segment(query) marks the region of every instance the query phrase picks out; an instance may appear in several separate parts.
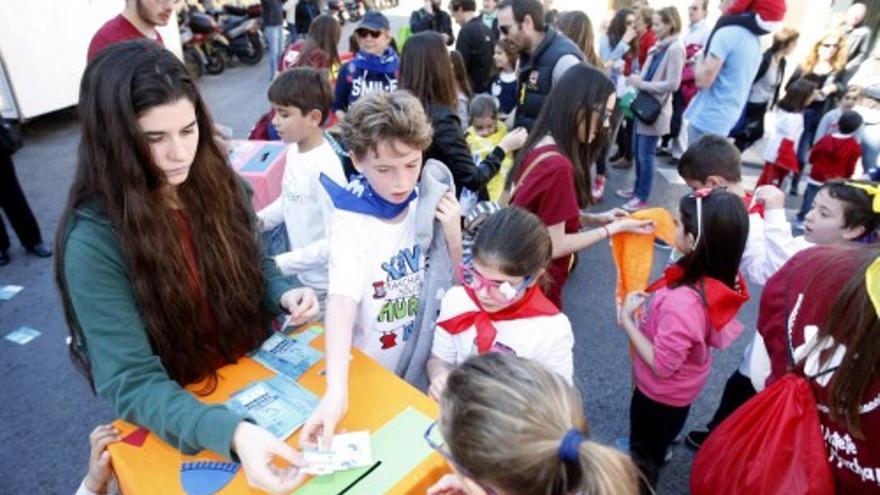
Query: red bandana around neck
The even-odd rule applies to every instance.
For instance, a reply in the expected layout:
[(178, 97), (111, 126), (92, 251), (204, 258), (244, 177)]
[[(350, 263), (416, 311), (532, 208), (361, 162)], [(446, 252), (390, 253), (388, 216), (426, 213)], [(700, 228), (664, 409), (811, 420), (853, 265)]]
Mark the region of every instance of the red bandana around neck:
[[(733, 290), (725, 284), (711, 277), (704, 277), (701, 282), (702, 290), (706, 304), (709, 322), (714, 330), (719, 331), (736, 316), (740, 308), (749, 298), (747, 286), (741, 274), (737, 274), (737, 283), (739, 290)], [(645, 291), (654, 292), (675, 283), (683, 277), (684, 269), (676, 263), (666, 268), (662, 277), (651, 284)]]
[(536, 284), (527, 289), (525, 294), (520, 300), (497, 312), (486, 312), (483, 308), (474, 292), (470, 287), (464, 286), (466, 292), (479, 309), (463, 313), (436, 324), (449, 333), (455, 335), (464, 332), (472, 326), (476, 327), (477, 336), (476, 341), (479, 354), (485, 354), (490, 350), (496, 339), (497, 330), (493, 324), (494, 321), (504, 321), (559, 314), (560, 310), (546, 297)]

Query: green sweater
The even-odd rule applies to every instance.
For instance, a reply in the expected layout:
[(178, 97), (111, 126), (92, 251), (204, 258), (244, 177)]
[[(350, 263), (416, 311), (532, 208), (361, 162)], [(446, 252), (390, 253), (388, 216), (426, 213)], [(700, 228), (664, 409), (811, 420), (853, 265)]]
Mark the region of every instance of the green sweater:
[[(100, 207), (93, 204), (75, 210), (63, 235), (63, 283), (67, 288), (75, 322), (82, 330), (97, 393), (111, 402), (117, 416), (148, 429), (185, 454), (191, 454), (206, 449), (231, 458), (232, 436), (242, 418), (234, 414), (223, 405), (209, 405), (202, 402), (169, 377), (150, 343), (116, 233)], [(291, 287), (278, 270), (272, 258), (263, 255), (261, 267), (267, 281), (266, 296), (262, 304), (269, 314), (276, 316), (283, 312), (279, 303), (281, 295)]]

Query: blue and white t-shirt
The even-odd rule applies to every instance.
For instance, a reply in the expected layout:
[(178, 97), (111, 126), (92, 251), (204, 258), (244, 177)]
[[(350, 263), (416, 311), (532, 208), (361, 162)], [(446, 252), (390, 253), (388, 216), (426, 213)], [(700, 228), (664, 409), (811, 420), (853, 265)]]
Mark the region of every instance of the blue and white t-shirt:
[(713, 84), (708, 88), (699, 91), (688, 107), (684, 115), (688, 123), (703, 132), (727, 136), (739, 118), (747, 99), (761, 60), (761, 50), (759, 38), (743, 27), (735, 26), (728, 26), (720, 29), (714, 35), (707, 57), (712, 56), (722, 61), (722, 66)]

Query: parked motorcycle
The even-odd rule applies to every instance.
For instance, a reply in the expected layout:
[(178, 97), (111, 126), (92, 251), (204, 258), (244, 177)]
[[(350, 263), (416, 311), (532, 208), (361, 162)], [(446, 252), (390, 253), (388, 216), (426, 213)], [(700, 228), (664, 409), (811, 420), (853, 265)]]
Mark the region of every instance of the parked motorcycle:
[(190, 27), (185, 24), (180, 24), (180, 36), (185, 66), (192, 77), (196, 79), (200, 78), (204, 72), (204, 68), (207, 62), (206, 58), (200, 47), (193, 43), (194, 35)]
[[(261, 23), (259, 11), (248, 9), (238, 10), (234, 7), (224, 6), (224, 14), (219, 15), (219, 20), (225, 41), (215, 40), (214, 45), (230, 59), (234, 56), (247, 65), (254, 65), (260, 62), (265, 51), (265, 42), (261, 30)], [(244, 13), (244, 15), (234, 15), (228, 12)]]
[(230, 44), (224, 36), (220, 27), (212, 16), (199, 12), (190, 12), (188, 25), (193, 34), (190, 44), (199, 50), (193, 50), (194, 54), (198, 57), (205, 71), (209, 74), (215, 75), (221, 73), (225, 70), (226, 62), (223, 49), (219, 47)]

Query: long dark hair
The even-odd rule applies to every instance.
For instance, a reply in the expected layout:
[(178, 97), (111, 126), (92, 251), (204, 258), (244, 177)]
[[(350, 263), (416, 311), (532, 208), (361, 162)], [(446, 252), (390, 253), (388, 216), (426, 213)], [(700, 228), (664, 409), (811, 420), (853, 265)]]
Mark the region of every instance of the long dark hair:
[[(631, 15), (636, 16), (636, 12), (627, 8), (622, 8), (617, 11), (611, 21), (607, 30), (607, 36), (609, 41), (610, 49), (614, 49), (623, 37), (627, 29), (626, 18)], [(638, 53), (638, 35), (630, 43), (630, 48), (626, 54), (633, 56)]]
[(510, 276), (527, 277), (548, 266), (552, 259), (552, 243), (547, 229), (542, 220), (532, 213), (522, 208), (513, 206), (499, 210), (486, 220), (475, 237), (472, 249), (474, 259), (493, 264), (501, 271)]
[(509, 190), (520, 171), (524, 157), (547, 135), (552, 136), (560, 150), (574, 165), (575, 185), (579, 206), (584, 207), (592, 203), (590, 168), (597, 153), (602, 147), (607, 136), (601, 118), (594, 139), (589, 143), (581, 143), (578, 134), (579, 123), (585, 118), (587, 137), (592, 133), (592, 113), (603, 115), (609, 98), (614, 92), (614, 85), (600, 70), (585, 64), (579, 64), (570, 68), (553, 87), (536, 119), (522, 150), (506, 179), (505, 188)]
[[(172, 53), (152, 42), (140, 40), (114, 44), (88, 64), (80, 85), (79, 116), (82, 130), (76, 174), (56, 237), (56, 277), (72, 339), (70, 350), (74, 363), (84, 372), (94, 388), (89, 359), (84, 349), (88, 345), (70, 298), (64, 257), (66, 231), (78, 207), (93, 205), (106, 216), (113, 229), (147, 335), (169, 376), (182, 385), (209, 379), (202, 392), (212, 391), (216, 384), (216, 368), (219, 363), (229, 363), (260, 344), (268, 317), (260, 307), (265, 291), (265, 278), (259, 267), (261, 252), (247, 195), (215, 141), (211, 116), (186, 68)], [(195, 260), (190, 257), (182, 239), (182, 216), (170, 206), (163, 190), (166, 185), (165, 175), (155, 164), (148, 141), (138, 123), (138, 117), (152, 109), (185, 98), (194, 105), (199, 133), (196, 153), (187, 180), (177, 187), (177, 197), (190, 227)], [(206, 319), (205, 301), (212, 303)]]
[(726, 191), (715, 189), (700, 199), (700, 220), (698, 226), (697, 203), (698, 199), (695, 194), (688, 194), (681, 199), (679, 207), (681, 221), (686, 234), (690, 234), (698, 241), (693, 250), (686, 254), (677, 262), (684, 270), (684, 276), (674, 285), (694, 285), (703, 277), (711, 277), (734, 289), (741, 260), (748, 234), (749, 223), (747, 210), (741, 198)]
[[(864, 438), (861, 428), (860, 408), (868, 387), (877, 380), (880, 364), (880, 320), (866, 288), (866, 271), (880, 254), (877, 249), (848, 249), (839, 251), (825, 266), (830, 267), (838, 266), (847, 257), (858, 256), (859, 267), (840, 292), (832, 305), (826, 321), (820, 330), (820, 335), (830, 335), (836, 343), (844, 345), (847, 350), (830, 383), (827, 399), (831, 418), (836, 421), (845, 424), (847, 429), (859, 438)], [(837, 351), (837, 346), (832, 346), (820, 353), (821, 370)]]
[(401, 53), (399, 83), (401, 89), (407, 89), (417, 97), (426, 108), (430, 105), (437, 105), (455, 109), (456, 103), (455, 78), (450, 57), (443, 38), (440, 34), (432, 31), (425, 31), (412, 36), (408, 39)]
[(598, 56), (595, 45), (595, 40), (591, 21), (585, 12), (578, 11), (567, 11), (560, 14), (557, 24), (559, 31), (573, 41), (581, 50), (590, 64), (598, 68), (602, 69), (604, 65), (602, 59)]
[[(301, 66), (309, 60), (312, 53), (319, 50), (325, 53), (329, 60), (329, 64), (328, 68), (340, 65), (340, 59), (337, 48), (341, 35), (341, 26), (334, 16), (323, 14), (315, 18), (312, 22), (309, 29), (307, 38), (298, 59), (297, 66)], [(323, 70), (326, 67), (315, 67)], [(299, 63), (301, 60), (303, 64)]]
[(449, 52), (456, 84), (459, 91), (465, 95), (470, 100), (474, 95), (473, 90), (470, 84), (464, 59), (462, 55), (457, 51), (454, 50)]
[(801, 77), (787, 86), (785, 94), (778, 104), (779, 109), (789, 112), (796, 113), (803, 112), (807, 105), (809, 100), (813, 95), (816, 89), (816, 84), (808, 79)]

